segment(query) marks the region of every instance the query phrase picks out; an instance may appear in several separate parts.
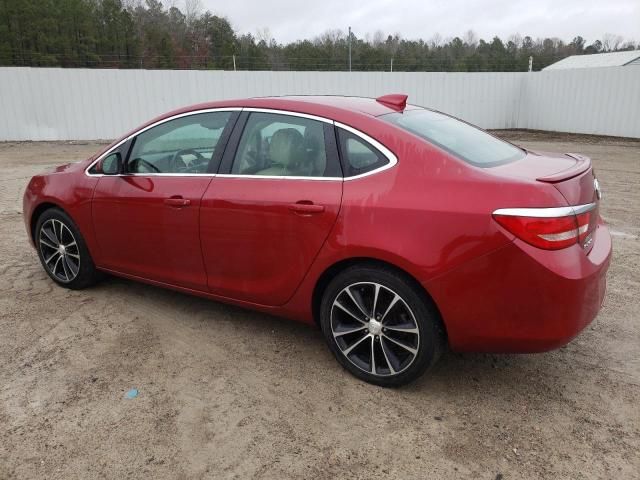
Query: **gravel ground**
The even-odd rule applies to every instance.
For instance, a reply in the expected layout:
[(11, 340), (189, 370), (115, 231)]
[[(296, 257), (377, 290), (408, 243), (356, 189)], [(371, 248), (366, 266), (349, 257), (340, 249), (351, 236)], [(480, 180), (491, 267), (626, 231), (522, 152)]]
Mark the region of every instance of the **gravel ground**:
[[(567, 347), (554, 352), (532, 355), (472, 355), (446, 354), (432, 372), (410, 386), (394, 390), (377, 388), (356, 380), (340, 368), (324, 344), (320, 332), (307, 326), (112, 277), (90, 290), (75, 292), (57, 287), (48, 279), (28, 243), (21, 216), (21, 196), (29, 177), (48, 166), (84, 158), (100, 148), (96, 143), (0, 143), (0, 347), (0, 478), (316, 478), (609, 478), (640, 479), (640, 141), (522, 132), (500, 132), (514, 142), (539, 150), (583, 153), (592, 156), (604, 193), (602, 213), (611, 228), (615, 249), (606, 304), (595, 322)], [(131, 387), (140, 390), (137, 399), (124, 398)]]

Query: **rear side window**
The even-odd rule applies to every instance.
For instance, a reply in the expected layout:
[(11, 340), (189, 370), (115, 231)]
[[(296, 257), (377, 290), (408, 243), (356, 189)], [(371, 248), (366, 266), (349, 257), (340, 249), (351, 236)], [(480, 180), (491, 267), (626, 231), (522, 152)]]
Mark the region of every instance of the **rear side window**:
[(243, 131), (231, 170), (231, 174), (238, 175), (281, 177), (339, 177), (337, 161), (328, 153), (325, 129), (329, 125), (316, 120), (298, 116), (273, 113), (253, 112), (249, 117)]
[(492, 136), (481, 130), (466, 123), (446, 115), (428, 110), (412, 110), (402, 113), (394, 113), (383, 115), (379, 117), (434, 144), (458, 157), (466, 162), (479, 167), (490, 167), (505, 164), (524, 158), (525, 154), (523, 150), (509, 143)]
[(370, 144), (361, 138), (343, 129), (338, 129), (340, 149), (345, 177), (349, 177), (364, 174), (384, 166), (389, 163), (389, 159)]

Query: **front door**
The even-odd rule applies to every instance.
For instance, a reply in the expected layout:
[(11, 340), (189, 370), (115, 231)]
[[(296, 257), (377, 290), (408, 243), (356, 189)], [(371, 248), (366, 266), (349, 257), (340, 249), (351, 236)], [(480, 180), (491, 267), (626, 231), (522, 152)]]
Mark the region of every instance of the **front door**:
[(233, 112), (224, 111), (192, 114), (164, 122), (145, 130), (134, 138), (127, 160), (119, 174), (101, 176), (94, 192), (92, 209), (94, 226), (99, 246), (99, 266), (119, 272), (174, 285), (206, 291), (207, 283), (199, 237), (199, 218), (201, 201), (219, 161)]
[(332, 125), (300, 116), (260, 112), (253, 112), (248, 118), (241, 137), (236, 142), (230, 141), (220, 173), (212, 181), (203, 197), (201, 209), (201, 243), (210, 291), (221, 296), (264, 305), (282, 305), (293, 295), (325, 241), (335, 222), (340, 208), (342, 192), (342, 179)]

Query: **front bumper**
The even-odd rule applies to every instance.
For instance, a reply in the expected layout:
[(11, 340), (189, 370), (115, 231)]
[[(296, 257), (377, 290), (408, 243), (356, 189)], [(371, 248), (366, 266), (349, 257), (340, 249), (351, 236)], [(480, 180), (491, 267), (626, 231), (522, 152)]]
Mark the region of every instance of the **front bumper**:
[(36, 177), (33, 177), (28, 184), (23, 195), (23, 219), (28, 236), (31, 246), (35, 248), (35, 245), (33, 237), (33, 233), (31, 229), (31, 219), (36, 201), (36, 195), (34, 191), (34, 186), (37, 182)]
[(612, 252), (610, 235), (606, 226), (601, 222), (593, 235), (593, 247), (587, 256), (580, 245), (557, 251), (542, 250), (517, 240), (505, 247), (470, 262), (423, 285), (431, 293), (442, 315), (447, 331), (451, 348), (455, 351), (506, 353), (525, 353), (551, 350), (565, 345), (581, 332), (596, 316), (604, 300), (606, 289), (606, 276)]

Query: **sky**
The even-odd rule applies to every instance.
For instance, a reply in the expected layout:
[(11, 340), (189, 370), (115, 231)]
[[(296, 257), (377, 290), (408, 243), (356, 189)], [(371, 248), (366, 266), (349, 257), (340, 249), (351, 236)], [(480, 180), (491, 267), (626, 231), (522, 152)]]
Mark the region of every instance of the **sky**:
[(463, 37), (468, 30), (473, 30), (479, 38), (490, 39), (496, 35), (504, 39), (515, 33), (537, 37), (557, 37), (569, 42), (575, 35), (581, 35), (590, 43), (608, 33), (621, 36), (628, 40), (640, 41), (640, 0), (471, 0), (367, 0), (363, 1), (343, 0), (238, 0), (232, 1), (200, 0), (203, 9), (228, 18), (236, 31), (254, 34), (266, 30), (281, 44), (301, 39), (311, 39), (328, 30), (339, 29), (346, 31), (349, 25), (360, 39), (381, 29), (385, 34), (399, 33), (402, 38), (427, 40), (437, 33), (444, 39), (457, 36)]

